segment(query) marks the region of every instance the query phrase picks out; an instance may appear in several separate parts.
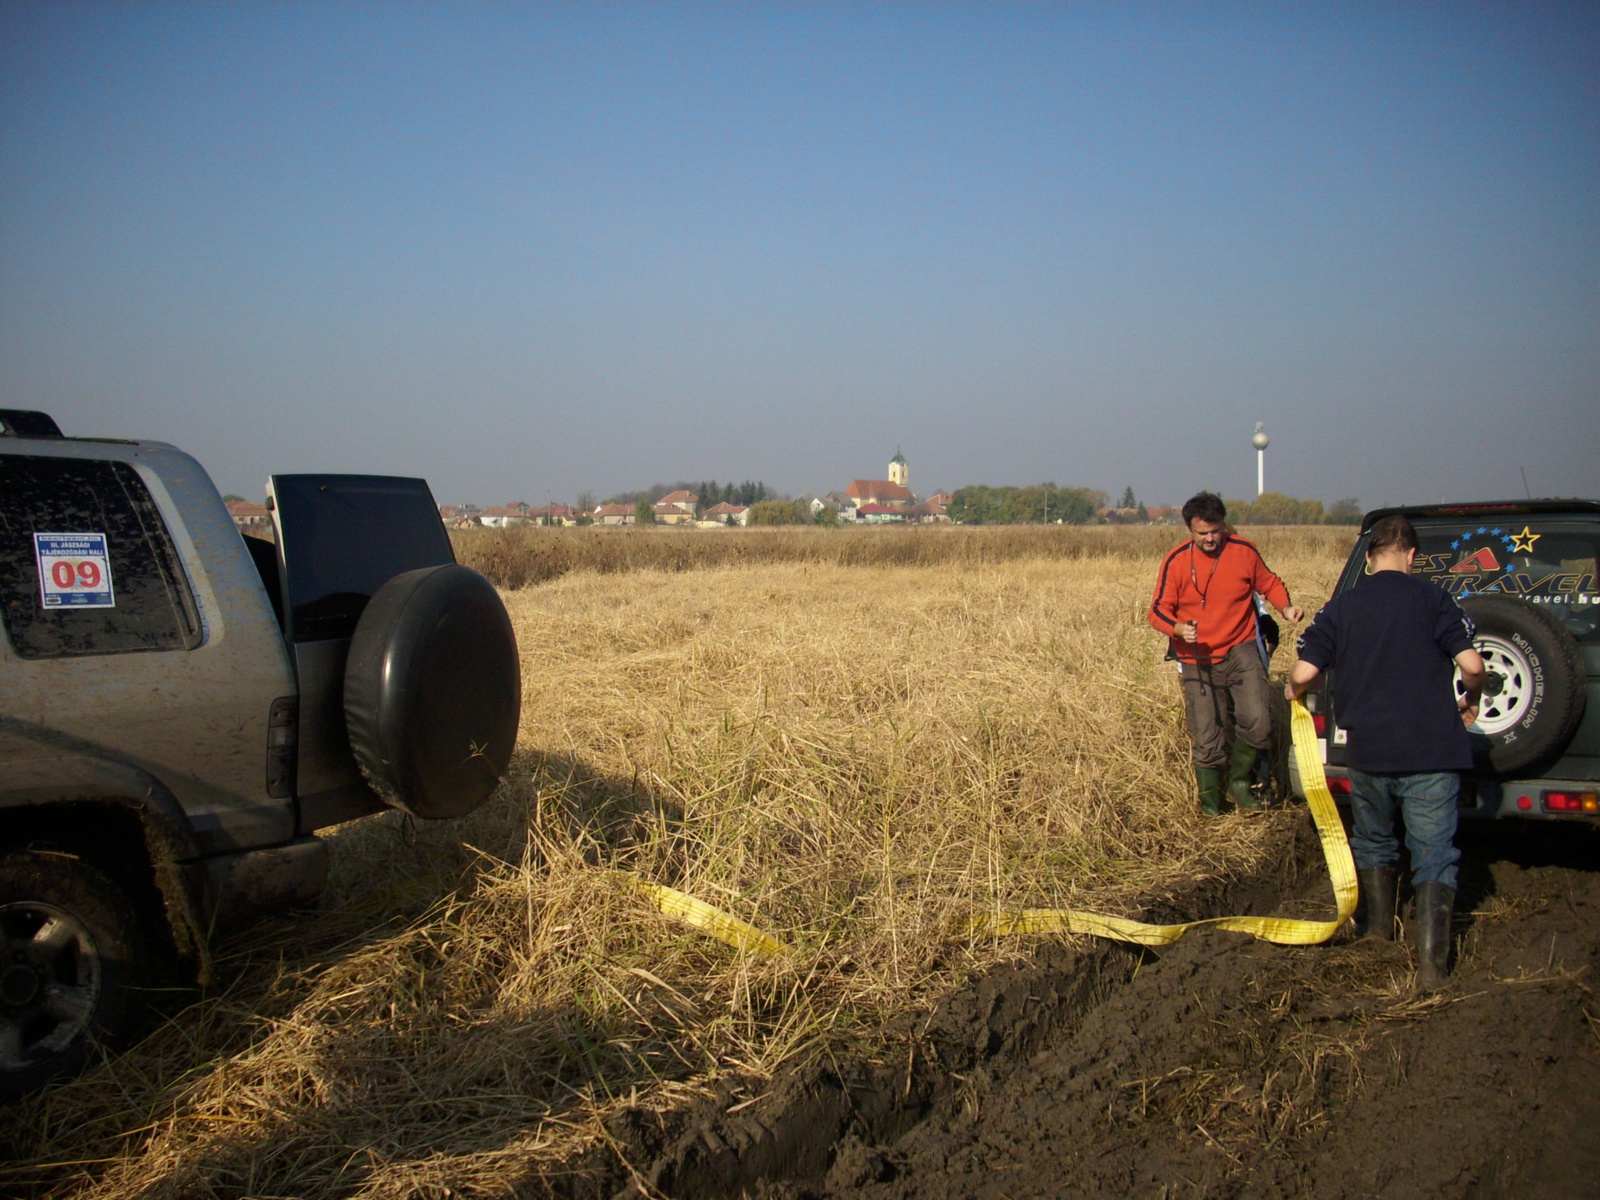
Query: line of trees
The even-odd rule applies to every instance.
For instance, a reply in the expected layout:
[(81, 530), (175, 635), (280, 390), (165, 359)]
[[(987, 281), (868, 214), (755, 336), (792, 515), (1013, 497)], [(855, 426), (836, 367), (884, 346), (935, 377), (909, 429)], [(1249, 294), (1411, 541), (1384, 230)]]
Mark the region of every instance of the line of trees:
[(770, 498), (756, 501), (750, 508), (747, 523), (751, 526), (771, 526), (813, 524), (812, 518), (808, 507), (799, 501)]
[(1229, 520), (1237, 525), (1359, 525), (1364, 512), (1356, 498), (1339, 499), (1325, 509), (1322, 501), (1297, 499), (1282, 493), (1265, 492), (1254, 502), (1237, 499), (1226, 499)]
[(1105, 494), (1097, 489), (1058, 486), (1051, 481), (1042, 484), (1022, 487), (994, 487), (974, 485), (961, 488), (954, 492), (947, 511), (952, 522), (960, 524), (1036, 524), (1051, 523), (1084, 524), (1095, 520), (1097, 510), (1105, 505)]
[(703, 482), (692, 488), (699, 497), (702, 508), (711, 507), (723, 502), (738, 506), (751, 506), (775, 495), (762, 481), (746, 481), (736, 485), (730, 481), (719, 486), (715, 480)]

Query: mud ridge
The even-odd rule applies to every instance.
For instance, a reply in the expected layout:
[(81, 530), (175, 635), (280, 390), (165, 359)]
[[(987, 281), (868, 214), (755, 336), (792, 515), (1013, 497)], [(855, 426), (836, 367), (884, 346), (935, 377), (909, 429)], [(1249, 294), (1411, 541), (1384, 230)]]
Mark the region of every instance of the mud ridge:
[[(1344, 936), (1325, 946), (1288, 949), (1217, 931), (1199, 931), (1157, 955), (1098, 944), (1076, 955), (1059, 943), (1041, 943), (1031, 959), (992, 972), (946, 999), (922, 1026), (901, 1030), (880, 1062), (795, 1063), (751, 1101), (725, 1097), (662, 1121), (629, 1159), (635, 1177), (617, 1196), (748, 1196), (790, 1200), (1018, 1200), (1022, 1197), (1136, 1197), (1273, 1200), (1439, 1197), (1449, 1200), (1588, 1200), (1600, 1175), (1600, 1127), (1592, 1118), (1600, 1075), (1600, 827), (1499, 822), (1464, 830), (1452, 979), (1438, 994), (1416, 994), (1406, 944)], [(1307, 825), (1295, 830), (1280, 878), (1198, 889), (1161, 917), (1272, 906), (1275, 891), (1289, 912), (1327, 907), (1327, 878), (1313, 869)]]
[[(1079, 948), (1054, 940), (1038, 940), (1011, 963), (1003, 964), (942, 999), (932, 1011), (885, 1031), (878, 1060), (809, 1056), (785, 1065), (771, 1080), (731, 1080), (712, 1098), (680, 1111), (663, 1114), (628, 1109), (610, 1123), (609, 1144), (560, 1173), (526, 1181), (539, 1191), (574, 1197), (735, 1197), (766, 1194), (805, 1194), (832, 1184), (847, 1187), (890, 1179), (897, 1172), (884, 1147), (902, 1138), (941, 1108), (969, 1093), (994, 1089), (1045, 1045), (1068, 1032), (1158, 956), (1136, 947), (1096, 940)], [(1203, 880), (1152, 903), (1134, 916), (1153, 922), (1188, 921), (1223, 915), (1281, 911), (1281, 899), (1321, 882), (1321, 912), (1332, 905), (1318, 840), (1307, 812), (1282, 816), (1281, 848), (1268, 868), (1252, 876)]]

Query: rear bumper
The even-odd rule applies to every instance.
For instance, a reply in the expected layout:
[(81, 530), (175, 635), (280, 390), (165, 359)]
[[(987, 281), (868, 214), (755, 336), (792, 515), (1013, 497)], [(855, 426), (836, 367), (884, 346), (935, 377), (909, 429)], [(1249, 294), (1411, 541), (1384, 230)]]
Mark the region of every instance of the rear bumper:
[(324, 888), (328, 870), (327, 845), (316, 837), (305, 836), (280, 846), (206, 858), (185, 866), (204, 926), (211, 931), (223, 930), (284, 909), (316, 903)]
[[(1573, 792), (1596, 792), (1596, 781), (1547, 778), (1500, 780), (1463, 776), (1458, 815), (1464, 819), (1494, 819), (1506, 817), (1583, 821), (1600, 824), (1600, 812), (1548, 811), (1545, 806), (1544, 793), (1548, 791)], [(1291, 793), (1298, 799), (1304, 799), (1305, 792), (1297, 761), (1292, 753), (1289, 759)], [(1341, 766), (1324, 764), (1324, 771), (1330, 781), (1347, 779), (1347, 771)], [(1335, 786), (1335, 800), (1347, 802)]]
[(1597, 782), (1545, 778), (1507, 780), (1503, 781), (1464, 776), (1459, 804), (1461, 818), (1492, 818), (1508, 817), (1577, 820), (1600, 824), (1600, 812), (1551, 811), (1545, 807), (1545, 792), (1596, 793)]

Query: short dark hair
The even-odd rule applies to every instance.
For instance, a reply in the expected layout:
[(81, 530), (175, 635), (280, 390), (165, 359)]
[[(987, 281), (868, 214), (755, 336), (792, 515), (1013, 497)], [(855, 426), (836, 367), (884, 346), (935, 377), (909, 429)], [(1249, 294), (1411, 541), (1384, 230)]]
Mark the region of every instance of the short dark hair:
[(1366, 554), (1370, 556), (1391, 549), (1397, 549), (1401, 552), (1416, 550), (1419, 546), (1416, 530), (1409, 520), (1402, 516), (1392, 515), (1380, 519), (1374, 523), (1369, 532)]
[(1226, 507), (1224, 501), (1217, 495), (1205, 490), (1188, 499), (1182, 507), (1181, 514), (1186, 526), (1196, 518), (1212, 523), (1223, 523), (1226, 518)]

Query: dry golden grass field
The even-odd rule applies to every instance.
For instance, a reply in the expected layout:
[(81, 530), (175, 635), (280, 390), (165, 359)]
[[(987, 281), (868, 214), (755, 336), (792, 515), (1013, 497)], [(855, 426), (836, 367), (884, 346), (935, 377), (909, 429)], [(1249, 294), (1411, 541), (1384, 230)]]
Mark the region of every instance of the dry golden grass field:
[[(1027, 949), (1025, 942), (961, 941), (950, 932), (957, 919), (1001, 907), (1050, 904), (1129, 913), (1187, 880), (1255, 867), (1286, 816), (1201, 822), (1195, 810), (1174, 671), (1144, 618), (1159, 554), (1178, 539), (1171, 528), (681, 534), (587, 533), (598, 554), (687, 554), (717, 542), (722, 561), (579, 562), (585, 530), (519, 546), (477, 537), (461, 557), (507, 582), (517, 558), (567, 554), (563, 569), (528, 569), (506, 597), (523, 653), (524, 705), (519, 751), (501, 794), (467, 821), (414, 827), (394, 813), (330, 831), (333, 870), (323, 910), (263, 924), (225, 945), (215, 992), (168, 1015), (131, 1051), (7, 1113), (0, 1192), (70, 1196), (469, 1196), (540, 1190), (607, 1135), (605, 1119), (623, 1106), (670, 1107), (736, 1073), (757, 1078), (794, 1053), (871, 1042), (885, 1021), (927, 1004), (973, 972)], [(1249, 530), (1300, 601), (1314, 609), (1330, 592), (1353, 530)], [(637, 877), (681, 888), (775, 935), (789, 948), (772, 958), (744, 954), (659, 914), (630, 882)]]

